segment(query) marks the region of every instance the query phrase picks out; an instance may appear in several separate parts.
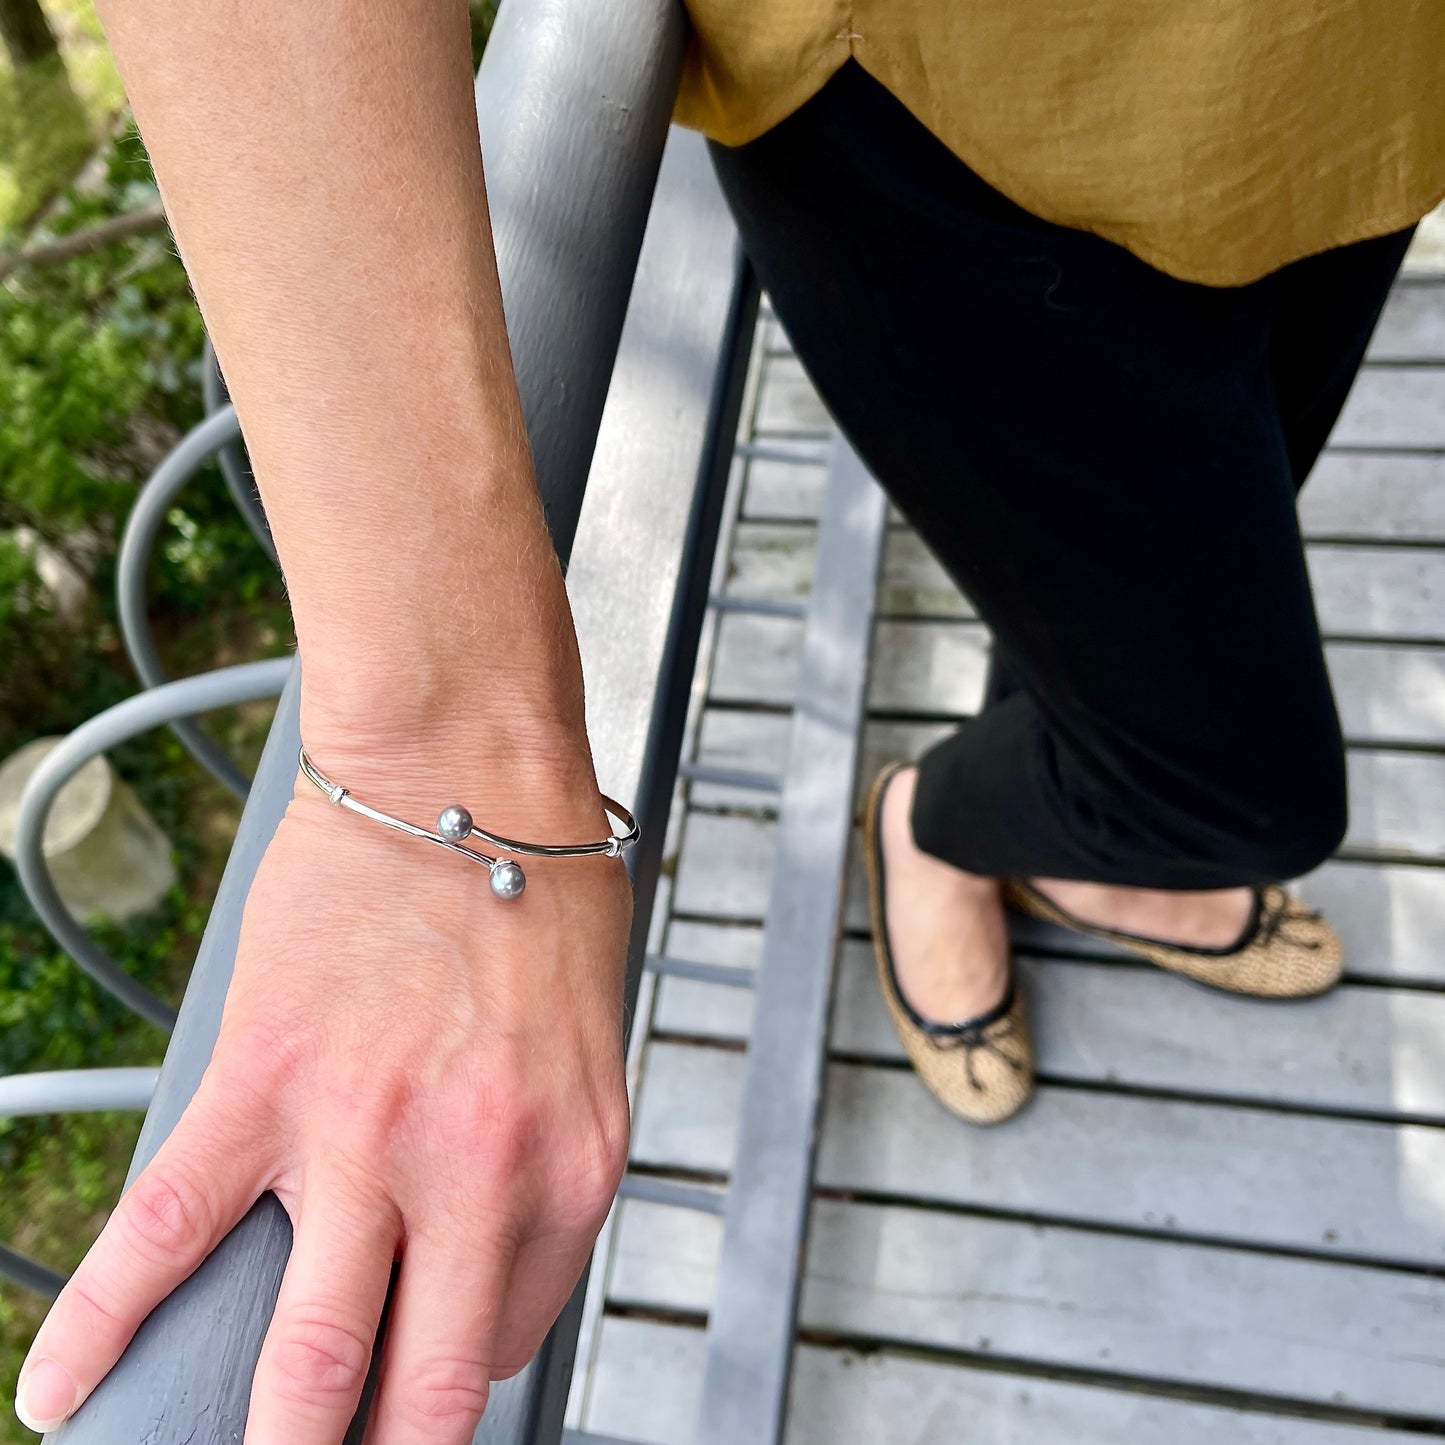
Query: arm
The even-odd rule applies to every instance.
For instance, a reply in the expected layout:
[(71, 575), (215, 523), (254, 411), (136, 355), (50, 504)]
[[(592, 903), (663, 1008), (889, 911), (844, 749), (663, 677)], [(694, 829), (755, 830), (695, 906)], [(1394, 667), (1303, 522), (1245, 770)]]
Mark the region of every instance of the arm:
[[(603, 826), (582, 731), (575, 651), (559, 579), (531, 489), (487, 239), (461, 5), (287, 11), (274, 5), (201, 14), (151, 0), (121, 0), (105, 14), (245, 426), (292, 590), (305, 665), (302, 725), (317, 762), (368, 798), (414, 818), (455, 796), (491, 827), (528, 836), (598, 836)], [(262, 1188), (274, 1187), (296, 1223), (296, 1246), (256, 1382), (248, 1440), (335, 1441), (352, 1409), (393, 1254), (403, 1262), (375, 1420), (378, 1441), (468, 1439), (489, 1382), (524, 1362), (575, 1278), (621, 1163), (625, 1132), (618, 1003), (628, 892), (618, 866), (597, 860), (538, 866), (521, 901), (497, 905), (481, 870), (331, 809), (307, 785), (281, 828), (253, 888), (215, 1062), (184, 1121), (122, 1206), (45, 1327), (31, 1357), (60, 1360), (85, 1394), (109, 1365), (144, 1312), (185, 1274)]]
[(508, 351), (485, 199), (469, 67), (466, 6), (459, 0), (188, 6), (169, 0), (115, 0), (102, 8), (193, 284), (235, 400), (288, 579), (307, 679), (302, 728), (320, 749), (319, 733), (362, 729), (355, 756), (369, 762), (378, 725), (387, 744), (422, 733), (470, 752), (478, 723), (516, 715), (519, 747), (556, 740), (528, 735), (548, 728), (580, 741), (580, 678), (563, 589), (540, 516)]

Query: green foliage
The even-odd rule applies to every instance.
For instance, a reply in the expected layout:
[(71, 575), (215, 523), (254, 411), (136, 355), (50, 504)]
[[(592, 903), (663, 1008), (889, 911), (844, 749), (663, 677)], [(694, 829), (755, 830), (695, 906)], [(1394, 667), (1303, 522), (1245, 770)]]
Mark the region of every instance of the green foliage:
[[(21, 272), (0, 295), (0, 655), (11, 662), (0, 673), (0, 758), (33, 736), (63, 732), (136, 690), (120, 645), (112, 594), (115, 548), (143, 478), (185, 430), (201, 418), (199, 359), (203, 332), (186, 280), (166, 236), (131, 239), (56, 267)], [(179, 673), (278, 649), (289, 631), (279, 580), (255, 545), (212, 468), (197, 477), (172, 511), (152, 578), (153, 622), (173, 670)], [(8, 872), (0, 882), (0, 1071), (104, 1062), (135, 1033), (128, 1018), (48, 941)], [(174, 984), (203, 917), (192, 895), (208, 846), (192, 815), (200, 801), (225, 813), (231, 805), (208, 789), (173, 737), (162, 731), (113, 751), (111, 758), (177, 846), (185, 882), (155, 919), (110, 932), (105, 944), (146, 982)], [(115, 141), (100, 188), (70, 198), (52, 227), (60, 235), (156, 198), (148, 163), (133, 128)], [(33, 550), (16, 541), (18, 527), (68, 559), (90, 580), (79, 614), (62, 615), (37, 574)], [(251, 752), (256, 715), (224, 720), (230, 743)]]
[[(137, 690), (119, 638), (113, 593), (116, 546), (140, 484), (180, 436), (200, 419), (202, 325), (167, 234), (133, 238), (53, 267), (25, 269), (0, 284), (0, 759), (34, 736), (62, 733)], [(279, 579), (238, 516), (214, 467), (192, 480), (169, 515), (149, 578), (151, 623), (168, 668), (177, 675), (282, 650), (290, 643), (289, 619)], [(174, 844), (180, 883), (150, 917), (94, 929), (98, 941), (134, 976), (171, 1001), (179, 998), (237, 819), (236, 802), (198, 768), (168, 731), (160, 730), (111, 751), (110, 760)], [(66, 957), (35, 919), (9, 867), (0, 863), (0, 1072), (158, 1062), (165, 1044), (162, 1033), (116, 1004)], [(0, 1238), (63, 1270), (77, 1262), (119, 1191), (139, 1121), (126, 1115), (0, 1121)], [(108, 150), (100, 186), (67, 196), (46, 228), (58, 236), (156, 200), (144, 149), (130, 128)], [(45, 1302), (0, 1284), (0, 1395), (7, 1395)], [(205, 726), (248, 767), (258, 756), (270, 709), (253, 706), (208, 719)], [(35, 538), (87, 579), (78, 610), (60, 609), (37, 572)], [(0, 1445), (27, 1438), (0, 1410)]]
[(68, 183), (122, 106), (121, 86), (90, 0), (45, 0), (45, 11), (61, 43), (61, 56), (33, 63), (17, 71), (8, 66), (0, 49), (0, 240), (27, 221)]
[(24, 218), (45, 202), (53, 192), (58, 180), (76, 169), (95, 144), (90, 118), (73, 88), (63, 59), (58, 56), (30, 64), (10, 77), (10, 84), (0, 91), (0, 148), (11, 164), (8, 187), (0, 195), (10, 218)]
[(470, 0), (469, 7), (472, 47), (472, 58), (474, 71), (480, 66), (481, 58), (497, 14), (497, 0)]
[[(21, 271), (0, 294), (0, 624), (0, 656), (25, 657), (26, 664), (0, 673), (0, 756), (28, 735), (73, 727), (78, 700), (93, 712), (131, 690), (117, 642), (110, 594), (116, 545), (140, 483), (180, 435), (201, 418), (199, 357), (204, 333), (181, 267), (165, 234), (124, 241), (56, 267)], [(207, 665), (214, 653), (186, 645), (187, 620), (216, 618), (217, 602), (231, 597), (264, 621), (271, 644), (286, 625), (278, 585), (238, 517), (213, 467), (196, 478), (174, 510), (153, 584), (160, 631), (176, 636), (177, 665)], [(148, 163), (133, 128), (111, 147), (101, 188), (72, 198), (50, 229), (61, 235), (157, 199)], [(83, 619), (59, 618), (12, 534), (22, 527), (90, 578), (93, 584)], [(221, 650), (234, 653), (241, 643), (222, 635)], [(64, 701), (66, 717), (55, 717), (55, 700)]]
[[(139, 480), (179, 428), (199, 418), (197, 358), (203, 330), (168, 238), (154, 236), (81, 256), (61, 267), (21, 270), (0, 302), (0, 498), (10, 525), (25, 521), (53, 541), (81, 525), (116, 536)], [(74, 199), (50, 230), (60, 236), (157, 198), (139, 140), (131, 129), (111, 151), (103, 190)], [(183, 372), (176, 358), (190, 358), (189, 372)]]
[(106, 480), (127, 440), (129, 416), (147, 390), (134, 347), (113, 316), (96, 323), (90, 314), (70, 311), (43, 294), (5, 305), (0, 312), (0, 478), (4, 479), (3, 505), (7, 521), (41, 524), (55, 540), (103, 515), (111, 522), (118, 498), (116, 482)]

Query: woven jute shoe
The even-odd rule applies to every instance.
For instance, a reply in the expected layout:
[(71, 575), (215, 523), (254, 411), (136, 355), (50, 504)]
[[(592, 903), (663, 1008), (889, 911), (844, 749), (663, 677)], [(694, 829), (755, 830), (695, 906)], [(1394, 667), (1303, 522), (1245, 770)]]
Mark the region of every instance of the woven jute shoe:
[(1337, 933), (1318, 913), (1309, 909), (1276, 884), (1256, 889), (1251, 916), (1238, 942), (1224, 948), (1188, 947), (1093, 925), (1070, 914), (1022, 879), (1009, 879), (1004, 886), (1005, 903), (1018, 912), (1124, 948), (1161, 967), (1222, 990), (1264, 998), (1299, 998), (1323, 993), (1338, 983), (1343, 967), (1343, 948)]
[(954, 1114), (974, 1124), (993, 1124), (1007, 1119), (1023, 1107), (1033, 1092), (1034, 1063), (1023, 998), (1011, 965), (1007, 995), (997, 1007), (980, 1016), (950, 1024), (938, 1024), (919, 1015), (903, 995), (892, 959), (887, 928), (881, 831), (882, 800), (887, 787), (903, 765), (895, 762), (883, 770), (874, 782), (867, 803), (864, 834), (875, 957), (880, 986), (891, 1021), (917, 1074), (932, 1094)]

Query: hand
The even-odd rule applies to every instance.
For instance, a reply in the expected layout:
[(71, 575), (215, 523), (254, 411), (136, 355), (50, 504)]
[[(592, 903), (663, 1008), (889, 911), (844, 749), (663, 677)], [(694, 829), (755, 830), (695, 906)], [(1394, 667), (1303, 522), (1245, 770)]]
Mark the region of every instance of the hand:
[[(622, 1048), (622, 984), (632, 898), (621, 860), (595, 858), (539, 861), (521, 898), (503, 903), (489, 893), (487, 870), (334, 808), (303, 782), (260, 866), (246, 909), (218, 1043), (199, 1090), (169, 1139), (127, 1193), (43, 1324), (21, 1375), (21, 1400), (33, 1422), (49, 1429), (86, 1397), (116, 1361), (146, 1314), (193, 1270), (265, 1189), (274, 1191), (292, 1218), (295, 1242), (253, 1384), (246, 1445), (338, 1445), (358, 1403), (394, 1258), (402, 1261), (367, 1441), (376, 1445), (465, 1445), (484, 1409), (490, 1383), (516, 1373), (534, 1354), (577, 1280), (625, 1165), (628, 1123)], [(552, 836), (593, 837), (596, 801), (565, 822), (563, 803), (540, 826)], [(362, 797), (407, 796), (369, 785)]]

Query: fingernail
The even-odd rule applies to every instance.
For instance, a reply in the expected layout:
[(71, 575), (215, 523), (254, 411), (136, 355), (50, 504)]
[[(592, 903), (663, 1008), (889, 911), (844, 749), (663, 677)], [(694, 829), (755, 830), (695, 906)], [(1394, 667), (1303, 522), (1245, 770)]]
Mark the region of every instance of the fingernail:
[(72, 1412), (76, 1404), (77, 1388), (74, 1380), (67, 1370), (53, 1359), (41, 1358), (28, 1365), (21, 1373), (15, 1409), (22, 1423), (28, 1428), (40, 1434), (58, 1427)]

